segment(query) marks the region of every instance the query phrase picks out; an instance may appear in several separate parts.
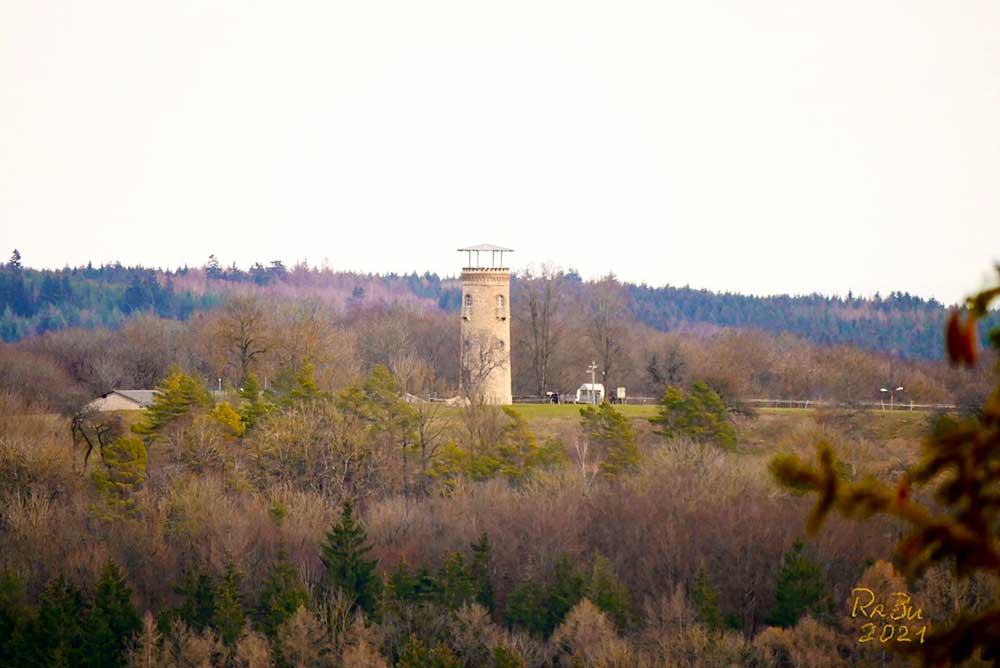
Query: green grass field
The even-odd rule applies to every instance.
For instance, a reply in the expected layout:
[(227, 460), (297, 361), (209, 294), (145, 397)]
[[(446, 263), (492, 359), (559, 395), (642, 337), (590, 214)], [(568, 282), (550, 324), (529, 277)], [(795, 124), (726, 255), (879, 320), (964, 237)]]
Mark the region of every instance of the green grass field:
[[(515, 404), (513, 408), (529, 419), (537, 419), (567, 417), (579, 417), (581, 408), (585, 405), (563, 404)], [(615, 409), (627, 416), (635, 418), (646, 418), (653, 417), (656, 413), (656, 405), (616, 405)]]

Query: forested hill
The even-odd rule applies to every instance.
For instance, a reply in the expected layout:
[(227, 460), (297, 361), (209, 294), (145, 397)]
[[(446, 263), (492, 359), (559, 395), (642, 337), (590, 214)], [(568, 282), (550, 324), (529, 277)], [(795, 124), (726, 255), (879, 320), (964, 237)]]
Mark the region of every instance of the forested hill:
[[(114, 327), (134, 313), (151, 312), (166, 318), (187, 319), (193, 312), (218, 306), (226, 293), (251, 287), (279, 298), (317, 298), (344, 309), (363, 304), (402, 302), (422, 308), (459, 309), (461, 294), (456, 280), (429, 273), (368, 275), (297, 265), (288, 269), (278, 260), (265, 266), (257, 262), (247, 270), (221, 266), (213, 256), (204, 267), (168, 271), (120, 264), (45, 270), (24, 267), (16, 252), (0, 269), (0, 339), (8, 342), (69, 327)], [(660, 330), (711, 330), (721, 327), (752, 327), (773, 333), (788, 332), (820, 344), (848, 344), (907, 357), (935, 359), (942, 357), (941, 338), (947, 308), (938, 302), (895, 292), (884, 298), (827, 297), (819, 295), (758, 297), (679, 287), (656, 287), (626, 284), (615, 289), (627, 297), (630, 310), (638, 321)], [(568, 310), (584, 311), (597, 288), (572, 271), (563, 275), (562, 288), (576, 305)]]
[(927, 300), (901, 292), (894, 292), (884, 298), (877, 294), (871, 299), (856, 298), (849, 294), (846, 298), (817, 295), (797, 296), (784, 295), (759, 297), (686, 288), (637, 286), (631, 285), (627, 287), (633, 313), (641, 322), (662, 330), (684, 327), (693, 323), (705, 323), (721, 327), (751, 327), (774, 333), (788, 332), (819, 344), (850, 344), (909, 357), (936, 359), (942, 357), (942, 335), (946, 314), (945, 306), (933, 299)]
[(124, 319), (135, 313), (152, 312), (164, 318), (186, 319), (196, 310), (208, 308), (219, 304), (219, 296), (211, 294), (196, 295), (191, 290), (175, 290), (174, 279), (186, 271), (166, 273), (142, 267), (126, 267), (119, 264), (95, 267), (89, 264), (83, 267), (54, 270), (36, 270), (22, 267), (17, 254), (0, 267), (0, 340), (11, 342), (32, 335), (73, 327), (94, 328), (100, 326), (115, 328)]

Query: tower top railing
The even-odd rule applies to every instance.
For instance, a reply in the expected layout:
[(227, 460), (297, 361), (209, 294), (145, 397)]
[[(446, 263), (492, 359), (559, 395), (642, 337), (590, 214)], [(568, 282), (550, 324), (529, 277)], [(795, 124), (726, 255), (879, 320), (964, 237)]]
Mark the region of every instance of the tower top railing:
[[(467, 253), (467, 266), (463, 269), (468, 270), (484, 270), (488, 269), (507, 270), (503, 263), (503, 253), (514, 253), (513, 249), (498, 246), (490, 244), (480, 244), (478, 245), (457, 249), (461, 252)], [(490, 253), (490, 266), (483, 266), (480, 260), (482, 253)], [(473, 263), (473, 254), (475, 254), (475, 263)], [(497, 257), (499, 253), (499, 265)]]

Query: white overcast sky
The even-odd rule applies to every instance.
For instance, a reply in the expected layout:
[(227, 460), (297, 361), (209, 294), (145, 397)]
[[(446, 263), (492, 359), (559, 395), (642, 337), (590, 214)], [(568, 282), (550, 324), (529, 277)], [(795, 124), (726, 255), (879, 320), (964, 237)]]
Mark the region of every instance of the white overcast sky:
[(487, 242), (514, 247), (513, 266), (550, 261), (593, 277), (611, 270), (624, 279), (754, 293), (869, 293), (899, 289), (952, 302), (979, 286), (1000, 254), (1000, 5), (996, 0), (728, 0), (717, 2), (378, 1), (0, 0), (0, 254), (17, 247), (31, 267), (112, 261), (164, 266), (201, 265), (212, 252), (227, 264), (279, 259), (375, 272), (426, 270), (452, 275), (462, 264), (458, 246)]

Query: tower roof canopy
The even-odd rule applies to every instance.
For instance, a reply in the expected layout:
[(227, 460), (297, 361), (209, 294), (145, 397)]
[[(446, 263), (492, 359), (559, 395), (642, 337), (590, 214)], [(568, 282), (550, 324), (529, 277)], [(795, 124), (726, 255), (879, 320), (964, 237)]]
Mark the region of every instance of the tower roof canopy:
[(498, 246), (491, 244), (481, 244), (477, 245), (458, 249), (460, 252), (491, 251), (514, 252), (513, 249)]
[[(467, 268), (472, 269), (487, 268), (480, 264), (480, 252), (490, 253), (490, 269), (504, 268), (503, 263), (503, 254), (513, 252), (511, 249), (489, 244), (478, 245), (457, 249), (461, 252), (466, 252), (468, 256), (468, 261)], [(496, 254), (499, 253), (499, 266), (496, 262)], [(473, 262), (473, 253), (475, 253), (475, 262)]]

